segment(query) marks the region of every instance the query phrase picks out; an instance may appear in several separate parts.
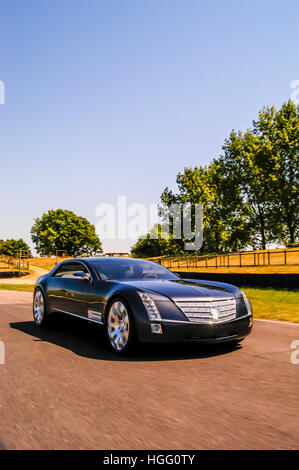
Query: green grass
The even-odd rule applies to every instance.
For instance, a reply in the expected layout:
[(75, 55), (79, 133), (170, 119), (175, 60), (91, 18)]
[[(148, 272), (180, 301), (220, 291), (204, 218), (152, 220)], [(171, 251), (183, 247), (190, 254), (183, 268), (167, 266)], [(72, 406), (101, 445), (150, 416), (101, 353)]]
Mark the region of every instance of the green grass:
[[(284, 289), (252, 288), (247, 287), (243, 289), (252, 304), (254, 316), (255, 318), (259, 318), (284, 321), (289, 321), (299, 323), (299, 291), (292, 291)], [(34, 285), (18, 284), (0, 284), (0, 290), (2, 289), (14, 291), (18, 291), (33, 292), (34, 288)]]
[(258, 318), (285, 321), (290, 321), (295, 323), (299, 323), (299, 291), (293, 291), (285, 289), (257, 288), (251, 288), (250, 287), (242, 289), (248, 297), (252, 305), (254, 317)]
[(33, 292), (34, 290), (34, 285), (24, 284), (0, 284), (0, 290), (20, 291), (29, 292)]

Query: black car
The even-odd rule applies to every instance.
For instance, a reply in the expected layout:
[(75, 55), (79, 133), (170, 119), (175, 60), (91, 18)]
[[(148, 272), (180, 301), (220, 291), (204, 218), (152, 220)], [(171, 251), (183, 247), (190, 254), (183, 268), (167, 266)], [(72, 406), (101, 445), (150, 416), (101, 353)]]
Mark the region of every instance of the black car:
[(33, 314), (36, 325), (43, 326), (52, 312), (61, 312), (103, 325), (109, 345), (116, 353), (127, 352), (137, 341), (149, 343), (215, 343), (229, 341), (240, 342), (250, 333), (252, 326), (252, 309), (247, 297), (238, 287), (224, 283), (201, 280), (183, 279), (156, 263), (140, 259), (107, 257), (73, 259), (61, 262), (47, 274), (40, 277), (36, 282), (33, 303)]

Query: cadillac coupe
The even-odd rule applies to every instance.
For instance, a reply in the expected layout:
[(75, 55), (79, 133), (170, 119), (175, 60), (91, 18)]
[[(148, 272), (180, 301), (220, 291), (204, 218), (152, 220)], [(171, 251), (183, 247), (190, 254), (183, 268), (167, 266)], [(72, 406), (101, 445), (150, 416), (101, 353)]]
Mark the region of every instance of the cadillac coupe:
[(94, 258), (82, 258), (63, 261), (37, 280), (34, 291), (33, 306), (33, 315), (35, 324), (40, 327), (44, 326), (53, 312), (59, 312), (74, 316), (103, 326), (108, 344), (116, 353), (127, 353), (137, 342), (152, 343), (202, 343), (241, 342), (252, 330), (252, 311), (250, 303), (245, 294), (236, 286), (219, 282), (190, 279), (184, 279), (156, 263), (140, 259), (108, 257), (96, 257)]

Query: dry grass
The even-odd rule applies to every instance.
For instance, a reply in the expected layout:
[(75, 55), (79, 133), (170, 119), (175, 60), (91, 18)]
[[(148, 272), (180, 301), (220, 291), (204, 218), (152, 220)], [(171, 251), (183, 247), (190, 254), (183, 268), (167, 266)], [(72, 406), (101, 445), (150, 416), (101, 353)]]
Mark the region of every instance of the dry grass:
[(18, 269), (13, 267), (13, 266), (9, 267), (0, 267), (0, 272), (5, 272), (18, 271)]
[(190, 268), (183, 267), (177, 268), (172, 268), (173, 271), (181, 272), (189, 272), (212, 273), (223, 273), (258, 274), (288, 274), (292, 273), (294, 274), (299, 273), (299, 265), (284, 265), (282, 266), (262, 266), (230, 267), (212, 267), (204, 268), (206, 267)]
[(192, 260), (192, 258), (182, 258), (178, 261), (174, 260), (173, 261), (165, 259), (163, 265), (168, 268), (177, 271), (201, 272), (234, 273), (254, 273), (258, 274), (267, 273), (299, 273), (299, 252), (298, 248), (290, 249), (285, 253), (282, 249), (276, 249), (267, 251), (263, 250), (259, 250), (254, 252), (243, 252), (240, 259), (240, 254), (234, 254), (212, 257), (207, 260)]
[(29, 262), (31, 266), (47, 270), (48, 271), (50, 271), (56, 264), (65, 259), (69, 259), (67, 258), (66, 258), (46, 257), (44, 258), (30, 258)]

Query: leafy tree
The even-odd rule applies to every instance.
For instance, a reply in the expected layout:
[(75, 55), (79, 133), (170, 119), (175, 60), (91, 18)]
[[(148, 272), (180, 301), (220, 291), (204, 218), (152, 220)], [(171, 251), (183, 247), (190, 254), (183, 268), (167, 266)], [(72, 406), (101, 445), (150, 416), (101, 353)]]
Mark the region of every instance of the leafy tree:
[[(139, 258), (144, 258), (161, 256), (165, 255), (170, 256), (178, 256), (183, 254), (182, 246), (180, 246), (179, 240), (174, 240), (172, 235), (170, 233), (168, 238), (162, 238), (161, 226), (157, 223), (148, 234), (143, 238), (139, 239), (135, 245), (131, 248), (131, 252), (132, 256)], [(152, 238), (157, 237), (159, 238)]]
[(203, 245), (201, 249), (202, 252), (215, 252), (226, 251), (232, 248), (235, 250), (239, 249), (240, 245), (246, 243), (248, 239), (245, 220), (240, 215), (240, 209), (241, 201), (240, 196), (237, 192), (233, 192), (224, 183), (223, 169), (221, 163), (215, 160), (207, 167), (184, 168), (184, 173), (179, 173), (176, 180), (179, 189), (177, 194), (174, 194), (166, 188), (161, 197), (162, 202), (166, 208), (165, 215), (171, 204), (183, 204), (187, 202), (194, 204), (201, 204), (203, 209)]
[(102, 253), (102, 245), (96, 233), (95, 228), (88, 220), (68, 210), (56, 209), (58, 210), (50, 210), (41, 217), (34, 220), (34, 224), (31, 230), (31, 237), (36, 246), (36, 251), (41, 255), (55, 255), (57, 250), (65, 250), (67, 254), (72, 256), (89, 255), (94, 255)]
[(299, 234), (298, 219), (299, 193), (299, 119), (298, 108), (290, 101), (282, 106), (280, 110), (276, 111), (271, 108), (267, 108), (260, 113), (258, 121), (254, 123), (256, 133), (261, 136), (265, 144), (268, 143), (269, 150), (267, 158), (260, 163), (268, 179), (268, 186), (270, 194), (269, 202), (274, 236), (287, 245), (297, 243)]
[(219, 159), (224, 170), (224, 179), (227, 185), (233, 191), (238, 191), (241, 195), (243, 203), (241, 209), (241, 213), (246, 218), (250, 241), (248, 242), (255, 248), (266, 248), (266, 243), (274, 241), (273, 229), (270, 218), (269, 192), (268, 181), (259, 163), (263, 158), (267, 158), (267, 149), (261, 145), (260, 139), (251, 131), (247, 131), (244, 135), (240, 132), (232, 131), (229, 138), (225, 142), (223, 147), (225, 154)]
[(298, 239), (298, 211), (299, 201), (298, 197), (299, 155), (298, 149), (299, 141), (299, 124), (298, 111), (292, 102), (287, 102), (277, 112), (274, 107), (263, 108), (252, 128), (244, 133), (233, 130), (223, 146), (224, 153), (207, 167), (185, 168), (183, 173), (177, 175), (178, 192), (174, 194), (167, 187), (162, 194), (161, 199), (165, 213), (171, 204), (190, 202), (194, 204), (200, 203), (203, 207), (203, 245), (201, 251), (208, 252), (235, 251), (249, 247), (265, 249), (268, 243), (277, 242), (294, 245)]
[(288, 101), (278, 112), (274, 107), (264, 108), (259, 114), (258, 120), (253, 122), (253, 129), (243, 133), (233, 131), (223, 147), (225, 153), (219, 160), (225, 170), (225, 177), (227, 185), (240, 193), (243, 200), (243, 215), (247, 219), (250, 232), (251, 244), (255, 247), (266, 248), (266, 244), (271, 242), (282, 241), (286, 244), (294, 243), (298, 237), (298, 201), (299, 123), (298, 113), (294, 104)]
[(6, 255), (16, 257), (19, 255), (20, 250), (28, 250), (30, 256), (30, 251), (29, 247), (26, 242), (22, 239), (17, 239), (19, 240), (13, 239), (9, 239), (5, 240), (0, 240), (0, 253)]

